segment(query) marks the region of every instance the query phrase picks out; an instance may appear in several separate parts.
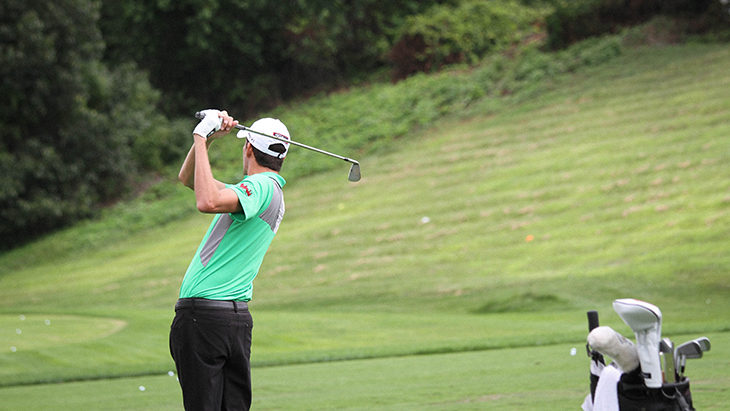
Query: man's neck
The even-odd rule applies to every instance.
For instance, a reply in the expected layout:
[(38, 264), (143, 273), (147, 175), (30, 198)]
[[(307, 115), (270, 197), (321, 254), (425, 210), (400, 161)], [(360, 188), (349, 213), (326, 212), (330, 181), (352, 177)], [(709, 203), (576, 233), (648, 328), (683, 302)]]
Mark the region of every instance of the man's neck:
[(278, 174), (279, 173), (271, 169), (264, 167), (261, 166), (255, 163), (249, 165), (247, 175), (252, 175), (267, 172)]

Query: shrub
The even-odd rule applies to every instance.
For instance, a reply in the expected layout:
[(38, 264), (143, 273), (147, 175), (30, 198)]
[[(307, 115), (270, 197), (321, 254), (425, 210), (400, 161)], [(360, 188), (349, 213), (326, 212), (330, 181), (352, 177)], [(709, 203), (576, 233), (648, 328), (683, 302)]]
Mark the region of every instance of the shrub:
[(440, 68), (444, 65), (463, 62), (473, 64), (488, 53), (501, 50), (536, 32), (534, 24), (541, 14), (537, 9), (525, 6), (515, 1), (489, 1), (465, 0), (454, 6), (446, 4), (433, 6), (425, 13), (408, 17), (401, 29), (396, 41), (389, 54), (389, 58), (395, 66), (393, 75), (394, 79), (401, 79), (416, 72), (427, 72)]
[(560, 49), (586, 38), (609, 33), (618, 33), (621, 29), (643, 23), (658, 15), (665, 15), (686, 18), (695, 18), (705, 15), (718, 15), (708, 20), (700, 23), (705, 31), (711, 27), (710, 21), (717, 21), (720, 7), (720, 0), (555, 0), (554, 5), (554, 11), (545, 19), (548, 31), (548, 45), (553, 49)]

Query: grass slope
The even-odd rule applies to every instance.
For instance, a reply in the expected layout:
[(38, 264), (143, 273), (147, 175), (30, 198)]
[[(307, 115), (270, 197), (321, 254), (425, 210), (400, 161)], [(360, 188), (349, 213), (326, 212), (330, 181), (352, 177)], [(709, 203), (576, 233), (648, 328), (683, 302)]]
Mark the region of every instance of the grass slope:
[[(586, 309), (599, 309), (603, 323), (629, 334), (611, 308), (612, 299), (630, 297), (649, 300), (664, 311), (666, 336), (730, 330), (727, 272), (730, 267), (727, 233), (729, 226), (730, 96), (727, 92), (730, 48), (694, 45), (632, 50), (605, 65), (560, 78), (553, 92), (487, 116), (449, 120), (395, 141), (393, 152), (362, 159), (364, 179), (356, 185), (346, 182), (346, 168), (293, 182), (287, 186), (287, 216), (257, 279), (252, 308), (257, 326), (253, 359), (255, 366), (584, 342)], [(0, 279), (0, 385), (165, 372), (173, 367), (167, 351), (167, 333), (181, 277), (211, 217), (195, 215), (98, 247), (82, 248), (53, 259), (21, 251), (0, 257), (4, 270)], [(72, 330), (55, 327), (75, 320), (81, 325)], [(43, 243), (53, 250), (53, 238)], [(193, 207), (192, 193), (185, 200)]]

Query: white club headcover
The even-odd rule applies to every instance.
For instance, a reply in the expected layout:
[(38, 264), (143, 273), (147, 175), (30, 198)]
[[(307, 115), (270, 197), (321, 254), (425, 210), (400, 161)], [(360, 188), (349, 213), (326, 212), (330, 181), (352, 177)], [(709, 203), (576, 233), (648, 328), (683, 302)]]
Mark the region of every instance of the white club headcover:
[(637, 347), (641, 368), (646, 386), (650, 388), (658, 388), (662, 386), (662, 377), (659, 350), (661, 335), (662, 314), (658, 307), (642, 301), (633, 299), (617, 299), (613, 303), (614, 310), (635, 333)]
[(638, 351), (634, 343), (615, 331), (611, 327), (605, 326), (601, 326), (592, 330), (588, 336), (587, 341), (590, 347), (594, 350), (614, 360), (615, 362), (623, 372), (631, 372), (639, 366), (639, 360)]

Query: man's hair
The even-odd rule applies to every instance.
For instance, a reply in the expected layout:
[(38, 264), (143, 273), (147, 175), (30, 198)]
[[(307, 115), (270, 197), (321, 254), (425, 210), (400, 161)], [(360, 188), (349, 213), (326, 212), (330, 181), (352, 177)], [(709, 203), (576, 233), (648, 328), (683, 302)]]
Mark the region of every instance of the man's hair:
[[(256, 162), (261, 166), (275, 171), (280, 173), (283, 163), (284, 158), (279, 158), (266, 154), (262, 152), (252, 145), (251, 145)], [(285, 150), (285, 146), (282, 144), (273, 144), (269, 146), (270, 150), (277, 152), (283, 153)]]

